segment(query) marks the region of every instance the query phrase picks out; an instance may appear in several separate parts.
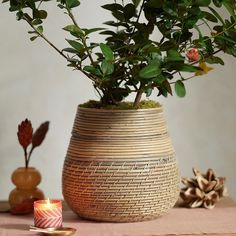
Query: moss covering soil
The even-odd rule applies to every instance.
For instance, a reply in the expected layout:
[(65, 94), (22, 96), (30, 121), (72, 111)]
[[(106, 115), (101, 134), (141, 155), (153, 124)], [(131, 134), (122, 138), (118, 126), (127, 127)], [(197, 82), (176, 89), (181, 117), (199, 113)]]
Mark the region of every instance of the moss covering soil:
[(140, 102), (137, 108), (134, 108), (133, 106), (133, 102), (121, 102), (115, 105), (102, 104), (101, 102), (93, 100), (91, 100), (87, 102), (80, 105), (80, 107), (85, 108), (90, 108), (103, 109), (120, 110), (125, 110), (140, 109), (157, 108), (161, 106), (158, 102), (150, 100), (144, 100)]

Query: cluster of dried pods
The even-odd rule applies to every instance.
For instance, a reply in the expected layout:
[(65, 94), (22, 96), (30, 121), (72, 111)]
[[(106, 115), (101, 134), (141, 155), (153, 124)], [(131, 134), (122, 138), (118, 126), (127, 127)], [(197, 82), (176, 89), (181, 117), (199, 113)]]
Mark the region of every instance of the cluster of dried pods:
[(227, 190), (224, 184), (225, 184), (225, 177), (217, 177), (215, 173), (212, 169), (208, 169), (206, 173), (207, 174), (202, 174), (200, 171), (195, 168), (193, 168), (194, 178), (182, 178), (182, 182), (185, 186), (181, 189), (180, 194), (181, 199), (183, 200), (183, 205), (191, 208), (204, 207), (208, 209), (212, 209), (214, 208), (216, 203), (223, 197), (227, 195)]

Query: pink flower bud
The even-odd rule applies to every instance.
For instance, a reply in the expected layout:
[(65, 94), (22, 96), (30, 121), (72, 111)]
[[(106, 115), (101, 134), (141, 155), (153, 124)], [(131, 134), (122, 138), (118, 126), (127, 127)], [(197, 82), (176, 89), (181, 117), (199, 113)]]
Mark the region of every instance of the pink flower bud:
[(186, 55), (189, 61), (194, 62), (195, 61), (199, 61), (200, 57), (198, 49), (194, 48), (193, 48), (189, 50)]

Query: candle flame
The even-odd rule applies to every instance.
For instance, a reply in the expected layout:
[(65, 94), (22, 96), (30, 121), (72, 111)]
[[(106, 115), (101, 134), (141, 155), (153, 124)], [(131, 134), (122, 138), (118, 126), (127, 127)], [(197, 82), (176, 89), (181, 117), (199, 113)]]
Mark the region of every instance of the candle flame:
[(52, 207), (51, 206), (51, 204), (49, 198), (47, 198), (46, 203), (48, 208)]

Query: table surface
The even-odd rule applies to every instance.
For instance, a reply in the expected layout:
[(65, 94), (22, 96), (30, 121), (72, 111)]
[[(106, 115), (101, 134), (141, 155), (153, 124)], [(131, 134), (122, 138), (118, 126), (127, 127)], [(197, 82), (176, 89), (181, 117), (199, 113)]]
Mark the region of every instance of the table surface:
[[(169, 234), (178, 235), (191, 236), (195, 235), (206, 236), (217, 236), (221, 235), (226, 236), (236, 236), (236, 202), (230, 198), (225, 198), (218, 202), (215, 210), (196, 209), (196, 210), (180, 208), (177, 207), (171, 210), (168, 214), (153, 221), (137, 223), (106, 223), (80, 220), (75, 214), (73, 214), (65, 204), (63, 209), (64, 219), (64, 226), (77, 228), (77, 233), (74, 235), (87, 236), (128, 236), (140, 236), (171, 235)], [(21, 216), (15, 216), (8, 213), (0, 213), (0, 236), (25, 235), (38, 235), (28, 231), (30, 225), (32, 225), (33, 219), (33, 215)], [(223, 225), (225, 225), (225, 232), (223, 226), (219, 224), (215, 225), (216, 229), (216, 233), (209, 233), (200, 228), (200, 231), (193, 234), (189, 234), (188, 231), (184, 231), (178, 230), (178, 228), (187, 226), (190, 221), (200, 221), (200, 227), (209, 224), (210, 228), (213, 220), (208, 216), (213, 216), (214, 220), (220, 219), (221, 222), (220, 214), (222, 214)], [(0, 211), (8, 208), (8, 203), (5, 201), (0, 201)], [(160, 229), (163, 224), (170, 228), (173, 227), (176, 232), (172, 233), (165, 229)], [(183, 221), (180, 225), (173, 223), (173, 219), (179, 218), (183, 217)], [(205, 219), (198, 219), (197, 213), (203, 216), (209, 217), (209, 222)], [(227, 233), (227, 227), (230, 229)], [(194, 224), (193, 228), (197, 226)], [(153, 227), (153, 229), (149, 229)], [(202, 231), (202, 233), (198, 233)], [(213, 226), (214, 228), (214, 221)]]

